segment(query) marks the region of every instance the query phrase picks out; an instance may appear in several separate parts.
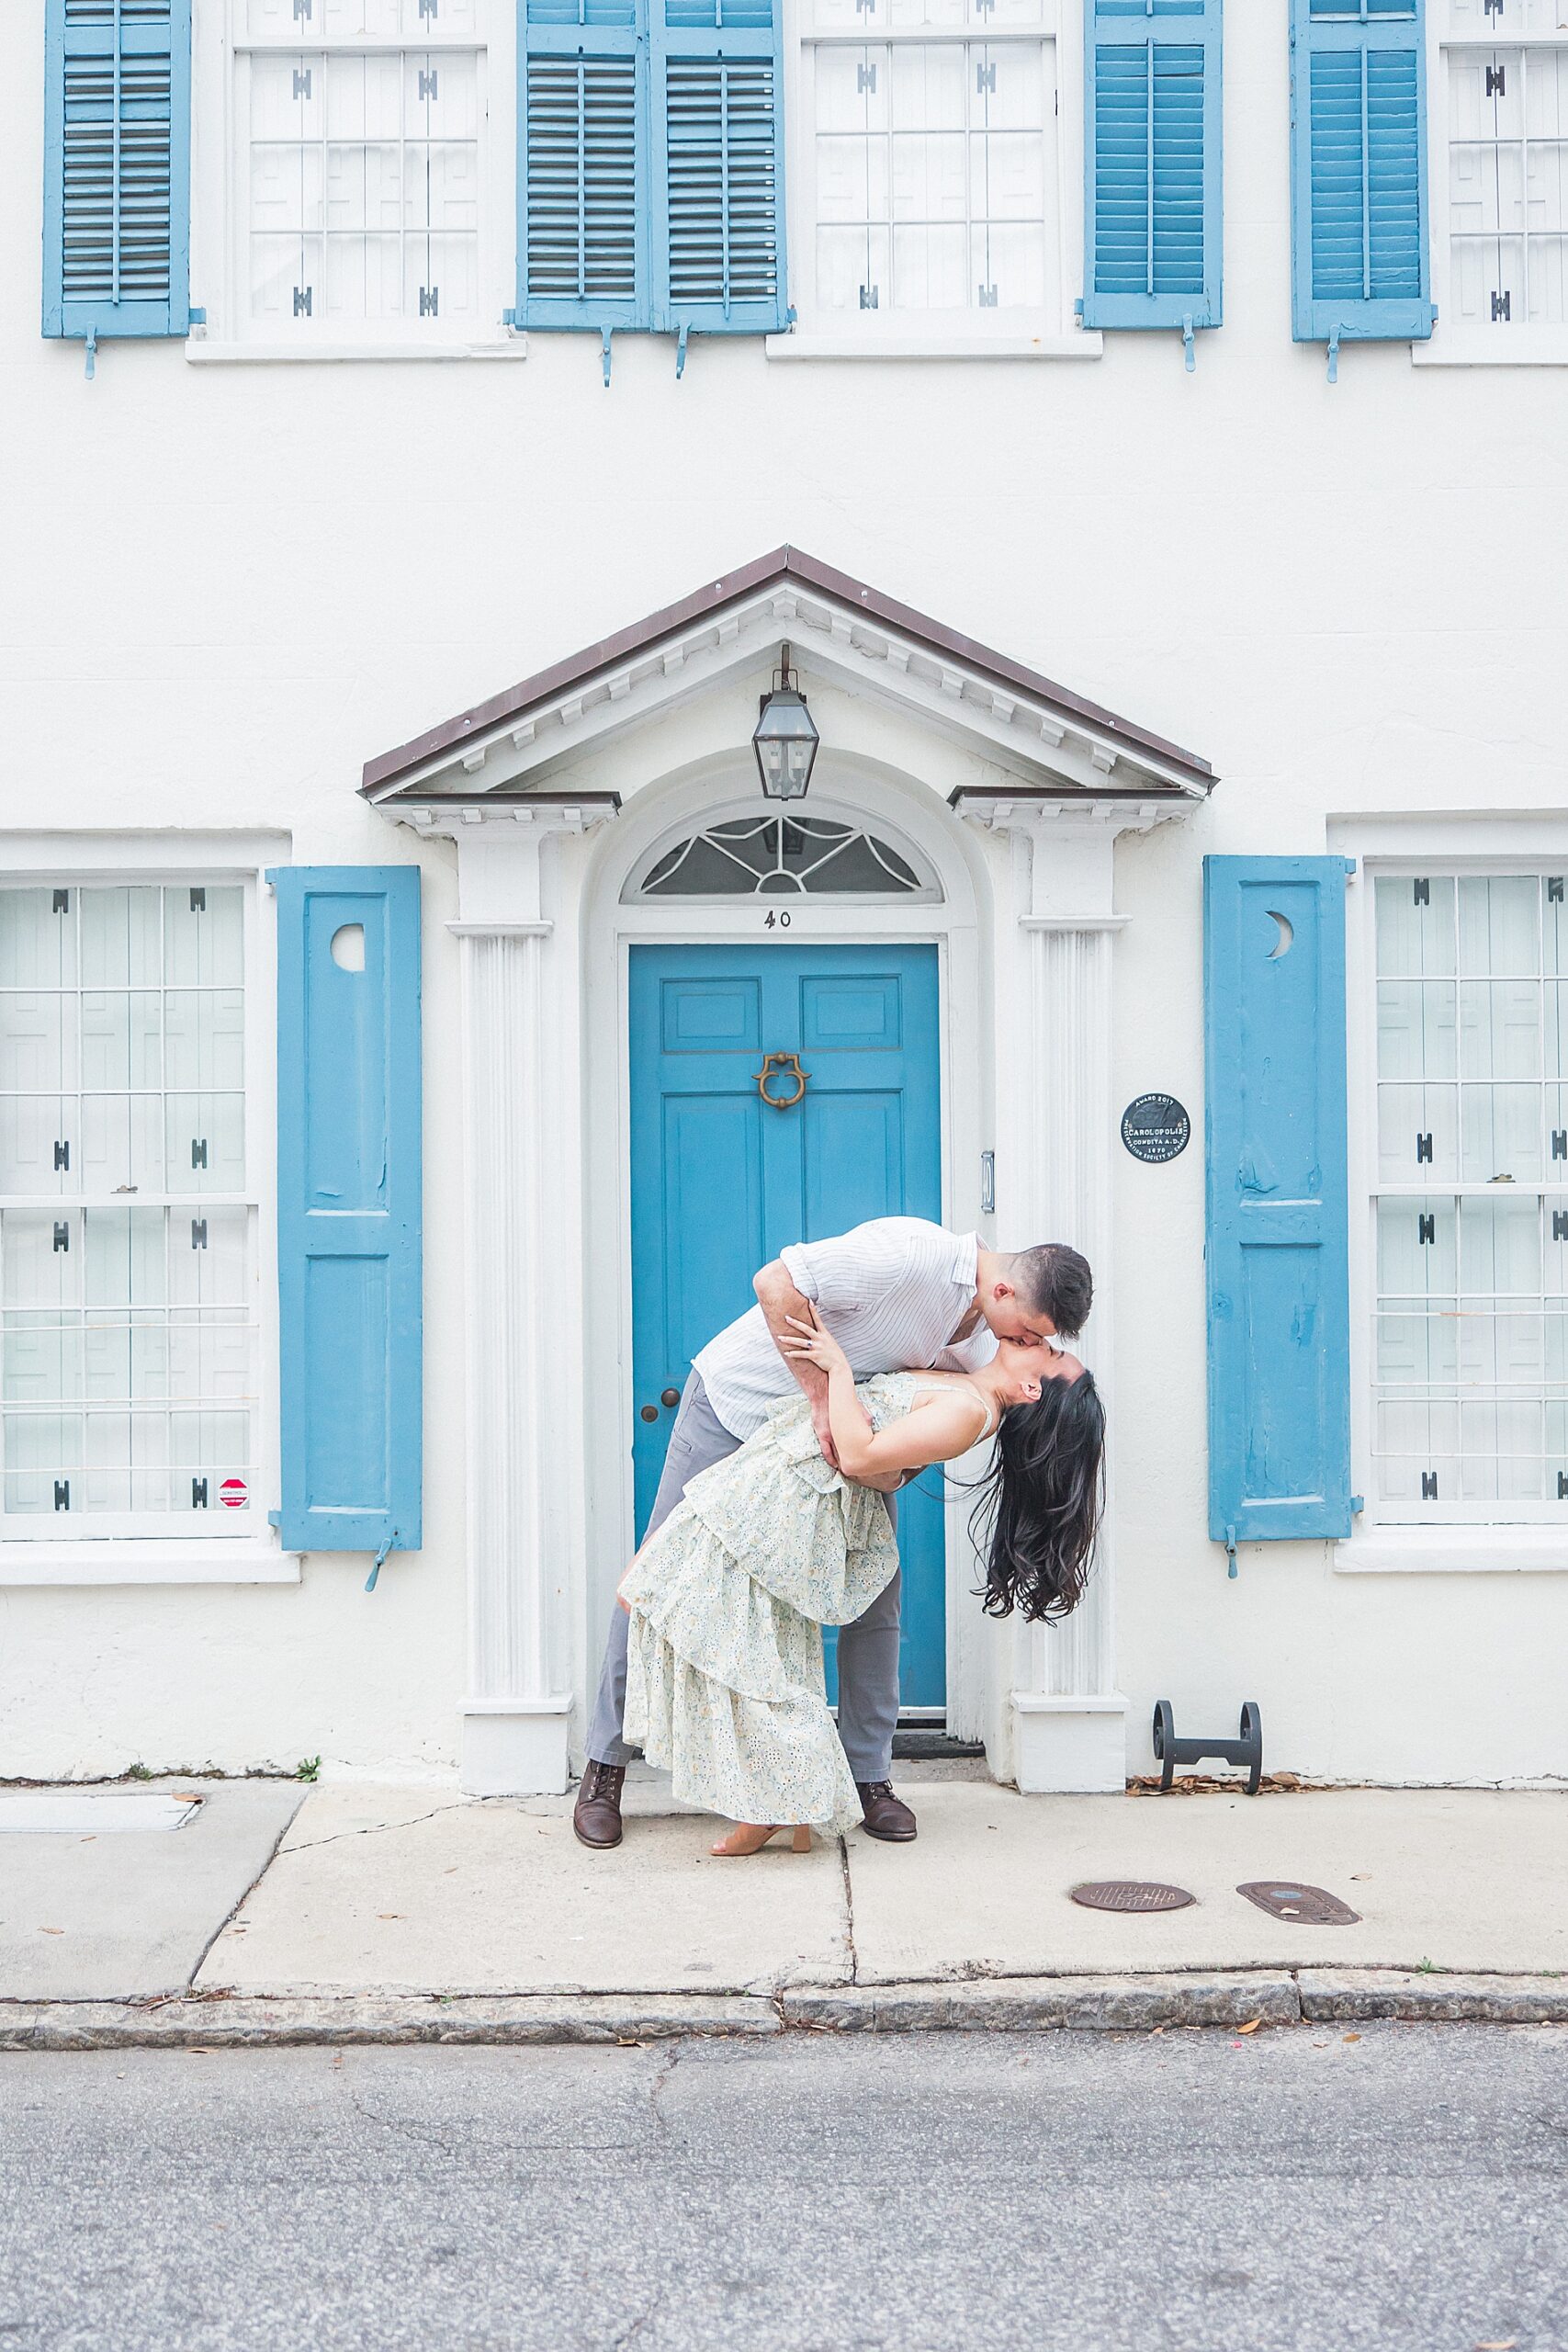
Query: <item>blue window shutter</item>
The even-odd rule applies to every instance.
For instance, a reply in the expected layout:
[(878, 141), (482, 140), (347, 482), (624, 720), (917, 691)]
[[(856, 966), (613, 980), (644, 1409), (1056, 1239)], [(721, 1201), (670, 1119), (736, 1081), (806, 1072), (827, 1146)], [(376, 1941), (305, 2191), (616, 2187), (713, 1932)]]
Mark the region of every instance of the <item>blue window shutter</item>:
[(278, 1204), (282, 1541), (288, 1550), (411, 1550), (421, 1544), (422, 1369), (420, 875), (416, 867), (281, 868), (275, 872), (278, 955)]
[(783, 123), (782, 0), (648, 0), (651, 10), (650, 120), (655, 326), (669, 332), (760, 333), (782, 329), (786, 313)]
[(517, 324), (535, 330), (645, 328), (649, 322), (649, 236), (646, 0), (519, 0)]
[(42, 334), (78, 338), (182, 336), (188, 331), (190, 0), (46, 0), (46, 96)]
[(1293, 333), (1297, 341), (1430, 338), (1437, 312), (1430, 300), (1424, 0), (1292, 0), (1292, 102)]
[(1224, 1542), (1348, 1535), (1350, 1523), (1345, 922), (1346, 860), (1335, 857), (1210, 857), (1205, 860), (1206, 1093), (1211, 1536)]
[(1222, 144), (1221, 0), (1086, 0), (1086, 258), (1082, 321), (1093, 329), (1217, 327), (1222, 318)]

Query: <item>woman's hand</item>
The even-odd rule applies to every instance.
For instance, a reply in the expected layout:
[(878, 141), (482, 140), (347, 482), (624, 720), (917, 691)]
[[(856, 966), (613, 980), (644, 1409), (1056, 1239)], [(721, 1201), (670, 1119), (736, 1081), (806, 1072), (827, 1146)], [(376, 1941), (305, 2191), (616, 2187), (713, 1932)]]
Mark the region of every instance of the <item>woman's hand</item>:
[(801, 1337), (782, 1342), (784, 1351), (795, 1359), (809, 1362), (828, 1374), (840, 1369), (849, 1372), (851, 1368), (843, 1349), (830, 1332), (823, 1326), (815, 1306), (808, 1302), (809, 1323), (791, 1315), (784, 1318)]

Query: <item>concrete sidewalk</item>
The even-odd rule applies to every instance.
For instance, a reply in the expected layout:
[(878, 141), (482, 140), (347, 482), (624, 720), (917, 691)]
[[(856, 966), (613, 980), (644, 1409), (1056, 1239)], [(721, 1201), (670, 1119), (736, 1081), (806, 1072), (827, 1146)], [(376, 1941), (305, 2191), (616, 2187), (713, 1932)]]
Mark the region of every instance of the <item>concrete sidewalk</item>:
[[(1025, 1797), (951, 1768), (906, 1766), (899, 1777), (921, 1820), (913, 1847), (881, 1847), (860, 1833), (797, 1857), (782, 1847), (739, 1863), (710, 1858), (711, 1821), (671, 1810), (654, 1783), (631, 1788), (626, 1843), (613, 1854), (588, 1853), (572, 1838), (569, 1799), (476, 1800), (438, 1789), (207, 1783), (198, 1817), (173, 1834), (96, 1840), (0, 1835), (0, 2040), (35, 2040), (64, 2004), (136, 2004), (183, 1991), (159, 2038), (211, 2030), (254, 2040), (290, 2019), (297, 2038), (521, 2038), (549, 2034), (866, 2025), (1226, 2021), (1300, 2016), (1308, 1993), (1324, 2013), (1497, 2014), (1568, 2018), (1568, 1793), (1372, 1791), (1219, 1792), (1174, 1798)], [(1355, 1926), (1314, 1927), (1274, 1919), (1235, 1892), (1241, 1882), (1272, 1878), (1325, 1886), (1363, 1915)], [(1068, 1899), (1075, 1883), (1117, 1877), (1176, 1883), (1197, 1898), (1187, 1909), (1150, 1916), (1097, 1913)], [(245, 1815), (227, 1875), (211, 1872), (220, 1828)], [(81, 2011), (63, 2024), (109, 2034), (113, 2015)]]

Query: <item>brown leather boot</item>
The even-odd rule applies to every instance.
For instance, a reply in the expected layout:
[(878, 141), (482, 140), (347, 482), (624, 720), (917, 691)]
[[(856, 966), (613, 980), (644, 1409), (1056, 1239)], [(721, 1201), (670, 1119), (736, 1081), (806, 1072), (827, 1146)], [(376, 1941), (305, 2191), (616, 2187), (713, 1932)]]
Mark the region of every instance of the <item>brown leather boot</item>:
[(573, 1826), (577, 1839), (591, 1849), (606, 1849), (619, 1846), (623, 1834), (621, 1799), (626, 1769), (591, 1760), (587, 1762), (574, 1807)]
[(868, 1835), (886, 1842), (909, 1842), (918, 1835), (917, 1819), (911, 1809), (896, 1796), (889, 1781), (856, 1784), (863, 1809), (863, 1826)]

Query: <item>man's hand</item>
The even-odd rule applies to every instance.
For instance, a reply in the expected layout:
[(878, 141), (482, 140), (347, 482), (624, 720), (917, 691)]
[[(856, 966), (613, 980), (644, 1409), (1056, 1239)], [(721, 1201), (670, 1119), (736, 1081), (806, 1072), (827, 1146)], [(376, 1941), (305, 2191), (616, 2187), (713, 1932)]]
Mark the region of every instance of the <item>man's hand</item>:
[(812, 1417), (813, 1426), (823, 1457), (830, 1467), (837, 1472), (840, 1466), (830, 1428), (827, 1397), (825, 1390), (820, 1398), (812, 1401)]

